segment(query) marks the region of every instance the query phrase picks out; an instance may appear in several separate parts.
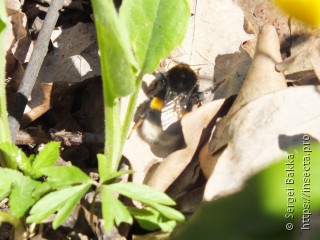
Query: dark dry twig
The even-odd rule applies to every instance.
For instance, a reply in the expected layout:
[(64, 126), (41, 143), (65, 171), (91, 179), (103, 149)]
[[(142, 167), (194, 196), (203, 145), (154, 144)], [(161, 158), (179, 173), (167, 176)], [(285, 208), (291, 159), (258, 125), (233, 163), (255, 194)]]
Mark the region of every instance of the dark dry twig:
[(23, 130), (18, 131), (15, 143), (18, 145), (25, 145), (36, 144), (47, 143), (51, 141), (61, 141), (63, 145), (67, 146), (71, 146), (83, 144), (104, 144), (104, 133), (98, 133), (76, 132), (71, 132), (61, 131), (48, 133), (42, 130), (35, 128), (28, 128)]
[(48, 46), (52, 32), (53, 31), (59, 16), (59, 11), (63, 5), (64, 0), (52, 0), (44, 21), (36, 43), (29, 62), (24, 76), (14, 99), (12, 108), (9, 114), (9, 127), (10, 129), (12, 142), (15, 142), (16, 135), (19, 129), (20, 125), (19, 121), (20, 121), (23, 115), (24, 110), (37, 78), (45, 56), (48, 50)]

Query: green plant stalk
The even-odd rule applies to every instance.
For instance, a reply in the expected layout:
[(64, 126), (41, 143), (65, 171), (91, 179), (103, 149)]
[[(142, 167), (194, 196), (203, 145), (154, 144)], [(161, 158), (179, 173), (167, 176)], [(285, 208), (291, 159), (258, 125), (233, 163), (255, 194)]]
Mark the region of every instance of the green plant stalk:
[(5, 38), (6, 16), (6, 12), (5, 8), (4, 1), (0, 1), (0, 13), (1, 17), (0, 22), (1, 27), (0, 30), (0, 141), (11, 142), (11, 141), (8, 122), (8, 118), (6, 102), (5, 83), (5, 41), (4, 43)]
[(105, 150), (104, 148), (106, 159), (112, 159), (112, 170), (116, 171), (119, 165), (121, 158), (122, 151), (124, 146), (133, 117), (138, 96), (143, 75), (139, 74), (136, 80), (136, 88), (134, 92), (130, 97), (129, 102), (124, 120), (121, 128), (118, 100), (113, 106), (109, 106), (105, 102), (105, 120), (106, 118), (105, 127)]
[(116, 171), (118, 167), (120, 161), (121, 153), (120, 139), (121, 137), (121, 125), (119, 111), (119, 102), (116, 98), (113, 105), (108, 104), (108, 102), (104, 101), (105, 121), (105, 143), (104, 152), (106, 159), (107, 159), (112, 162), (111, 167), (112, 171)]
[[(143, 74), (141, 72), (136, 79), (136, 88), (134, 92), (130, 97), (129, 102), (124, 120), (121, 128), (119, 109), (119, 105), (117, 100), (114, 105), (108, 106), (105, 101), (105, 120), (106, 118), (105, 127), (105, 150), (104, 148), (106, 159), (112, 159), (112, 170), (116, 171), (119, 165), (121, 158), (122, 151), (124, 146), (133, 117), (142, 79)], [(121, 135), (120, 139), (117, 138)]]
[(136, 88), (134, 92), (130, 97), (126, 113), (123, 124), (122, 123), (121, 136), (121, 152), (123, 148), (126, 140), (127, 138), (128, 132), (133, 118), (136, 105), (139, 93), (140, 87), (142, 80), (143, 74), (141, 71), (136, 80)]

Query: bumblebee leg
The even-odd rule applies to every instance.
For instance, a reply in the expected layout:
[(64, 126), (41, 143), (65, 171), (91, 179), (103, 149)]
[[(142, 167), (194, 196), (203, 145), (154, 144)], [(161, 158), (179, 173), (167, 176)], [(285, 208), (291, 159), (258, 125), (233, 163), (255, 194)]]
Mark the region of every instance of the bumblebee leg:
[(127, 140), (130, 138), (134, 131), (141, 127), (142, 123), (143, 123), (143, 119), (139, 119), (141, 120), (137, 120), (139, 121), (135, 123), (130, 132), (127, 138)]

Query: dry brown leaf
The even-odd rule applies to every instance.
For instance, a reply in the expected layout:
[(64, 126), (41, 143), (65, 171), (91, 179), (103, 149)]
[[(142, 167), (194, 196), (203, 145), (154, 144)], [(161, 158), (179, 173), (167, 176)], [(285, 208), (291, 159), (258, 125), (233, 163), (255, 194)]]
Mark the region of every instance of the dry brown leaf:
[(6, 31), (5, 35), (6, 65), (6, 79), (8, 80), (7, 89), (7, 95), (9, 106), (12, 101), (21, 81), (24, 74), (24, 69), (22, 65), (30, 59), (31, 53), (33, 49), (33, 43), (29, 34), (27, 30), (27, 18), (25, 14), (20, 11), (20, 5), (21, 5), (19, 1), (8, 1), (6, 2), (8, 9), (8, 18)]
[(24, 115), (21, 121), (21, 127), (23, 128), (25, 127), (38, 118), (48, 111), (51, 107), (52, 106), (51, 101), (51, 96), (53, 88), (53, 83), (42, 83), (41, 86), (43, 97), (43, 103), (40, 105), (34, 108)]
[(218, 100), (204, 105), (192, 112), (187, 114), (182, 118), (181, 122), (186, 145), (186, 148), (176, 151), (169, 155), (158, 167), (150, 178), (146, 183), (150, 186), (156, 189), (161, 191), (165, 191), (177, 178), (191, 161), (197, 148), (203, 131), (212, 120), (222, 105), (225, 100)]
[(277, 30), (280, 40), (280, 42), (284, 42), (290, 35), (290, 29), (288, 25), (288, 17), (273, 5), (272, 0), (257, 0), (253, 1), (241, 0), (235, 0), (236, 4), (243, 10), (245, 17), (254, 33), (257, 35), (261, 27), (266, 24), (270, 24), (274, 26)]
[(7, 11), (8, 16), (9, 16), (15, 13), (20, 12), (21, 8), (21, 2), (18, 0), (5, 0), (5, 4)]
[(31, 53), (33, 49), (33, 44), (29, 35), (27, 31), (27, 18), (25, 14), (21, 12), (15, 12), (8, 17), (8, 25), (6, 31), (6, 52), (7, 50), (6, 59), (6, 70), (9, 78), (12, 77), (10, 73), (12, 73), (15, 69), (17, 59), (21, 64), (22, 64), (28, 61), (30, 57)]
[(240, 52), (234, 53), (232, 54), (218, 55), (216, 59), (215, 75), (214, 79), (218, 86), (214, 92), (214, 100), (223, 98), (227, 98), (238, 93), (242, 85), (246, 75), (249, 67), (252, 60), (248, 54), (240, 48)]
[(301, 134), (309, 134), (314, 139), (320, 140), (320, 111), (317, 111), (320, 101), (320, 88), (313, 86), (290, 88), (263, 96), (249, 103), (233, 115), (225, 118), (217, 124), (216, 130), (213, 136), (209, 152), (214, 153), (220, 149), (219, 142), (223, 142), (228, 143), (225, 149), (220, 156), (217, 164), (212, 172), (207, 184), (204, 196), (206, 200), (237, 190), (246, 179), (276, 159), (286, 154), (286, 150), (296, 144), (302, 144), (303, 139)]
[(55, 47), (55, 49), (49, 53), (47, 55), (42, 66), (34, 88), (32, 94), (31, 99), (27, 105), (32, 108), (40, 105), (43, 101), (43, 97), (39, 92), (41, 91), (40, 86), (40, 82), (59, 82), (63, 81), (70, 82), (80, 82), (90, 77), (100, 75), (100, 71), (98, 49), (96, 41), (95, 28), (93, 23), (78, 23), (78, 24), (70, 28), (62, 30), (57, 28), (53, 33), (51, 38)]
[(205, 177), (208, 178), (210, 177), (215, 167), (219, 157), (220, 157), (220, 151), (219, 153), (215, 153), (212, 157), (212, 155), (209, 151), (209, 142), (207, 142), (202, 148), (199, 154), (199, 160), (201, 169)]
[(316, 51), (310, 54), (310, 61), (313, 67), (314, 71), (314, 72), (317, 77), (318, 82), (316, 83), (320, 84), (320, 56), (320, 51)]
[(245, 80), (235, 101), (228, 114), (229, 115), (234, 113), (244, 105), (254, 99), (264, 94), (279, 90), (287, 87), (286, 82), (283, 73), (277, 72), (275, 68), (275, 64), (281, 61), (280, 45), (277, 33), (274, 27), (270, 25), (266, 25), (261, 28), (259, 34), (256, 49), (255, 55), (249, 69)]
[[(256, 51), (252, 62), (250, 66), (245, 80), (236, 99), (228, 113), (228, 115), (224, 118), (222, 122), (226, 119), (232, 119), (232, 116), (240, 109), (251, 101), (265, 94), (286, 88), (286, 82), (283, 74), (276, 71), (275, 66), (276, 63), (281, 61), (280, 45), (277, 33), (274, 27), (270, 25), (266, 25), (260, 30), (257, 42)], [(203, 148), (201, 152), (200, 159), (202, 169), (206, 177), (210, 177), (214, 170), (219, 159), (224, 153), (224, 149), (229, 143), (229, 134), (221, 135), (218, 142), (215, 139), (217, 132), (222, 132), (227, 131), (227, 125), (225, 130), (222, 124), (218, 124), (219, 127), (214, 130), (212, 139), (209, 145), (210, 150)]]
[(320, 40), (319, 36), (313, 35), (302, 35), (295, 40), (292, 44), (291, 50), (291, 56), (275, 66), (278, 71), (283, 71), (289, 81), (293, 82), (294, 85), (305, 85), (316, 84), (318, 83), (316, 75), (320, 61), (320, 50), (319, 46), (320, 44)]

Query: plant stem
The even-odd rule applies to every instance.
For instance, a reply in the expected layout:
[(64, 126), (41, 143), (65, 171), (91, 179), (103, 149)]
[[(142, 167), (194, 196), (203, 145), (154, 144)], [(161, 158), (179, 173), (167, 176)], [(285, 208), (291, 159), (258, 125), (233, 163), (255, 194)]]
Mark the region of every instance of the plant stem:
[(134, 93), (130, 97), (130, 98), (122, 128), (121, 125), (119, 110), (119, 101), (117, 100), (114, 101), (114, 104), (108, 104), (108, 100), (104, 98), (105, 104), (105, 146), (104, 150), (106, 159), (110, 160), (112, 163), (112, 171), (116, 171), (119, 166), (120, 161), (122, 152), (127, 136), (134, 113), (136, 104), (143, 75), (140, 73), (136, 80), (136, 88)]
[(24, 235), (25, 231), (24, 227), (21, 221), (9, 213), (1, 211), (0, 214), (0, 222), (6, 222), (11, 224), (14, 228), (13, 235), (15, 236), (11, 237), (15, 240), (25, 239)]
[(127, 138), (128, 132), (133, 118), (137, 100), (139, 92), (143, 74), (141, 73), (140, 73), (137, 78), (136, 81), (137, 82), (135, 91), (130, 97), (126, 113), (122, 127), (121, 132), (121, 152), (123, 148), (126, 140)]
[(6, 101), (5, 86), (5, 46), (6, 44), (4, 43), (5, 37), (5, 29), (6, 23), (2, 21), (8, 18), (6, 16), (5, 6), (3, 2), (1, 5), (1, 29), (2, 27), (0, 34), (0, 141), (11, 142), (9, 129), (7, 111)]
[(136, 80), (137, 82), (136, 86), (136, 90), (134, 92), (130, 97), (127, 110), (124, 119), (121, 131), (121, 152), (127, 139), (128, 134), (132, 119), (133, 119), (134, 111), (136, 108), (137, 101), (139, 93), (143, 75), (141, 71)]
[(104, 152), (105, 156), (108, 161), (111, 161), (111, 167), (112, 171), (116, 171), (118, 167), (120, 161), (121, 151), (121, 145), (120, 147), (121, 139), (121, 125), (119, 113), (119, 103), (118, 99), (115, 99), (113, 104), (108, 104), (105, 100), (105, 143)]

